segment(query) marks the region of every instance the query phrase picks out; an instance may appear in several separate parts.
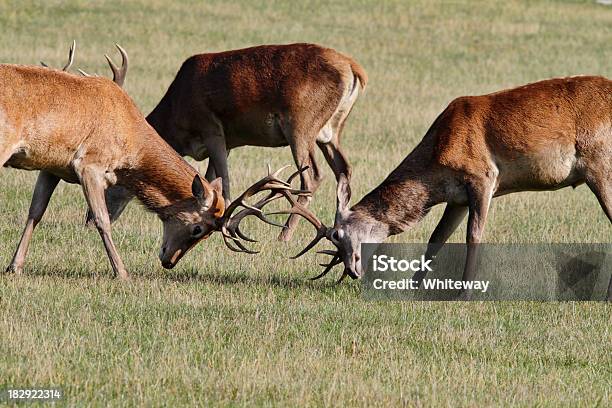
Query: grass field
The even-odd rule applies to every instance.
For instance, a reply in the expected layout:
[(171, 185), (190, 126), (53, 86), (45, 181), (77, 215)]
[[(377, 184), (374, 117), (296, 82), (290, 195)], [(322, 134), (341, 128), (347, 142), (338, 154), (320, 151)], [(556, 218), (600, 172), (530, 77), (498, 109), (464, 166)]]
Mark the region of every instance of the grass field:
[[(610, 406), (612, 398), (611, 306), (603, 303), (419, 302), (369, 302), (362, 299), (357, 281), (334, 287), (331, 279), (311, 283), (307, 278), (319, 271), (314, 253), (291, 262), (286, 255), (298, 251), (314, 232), (304, 222), (291, 244), (275, 242), (276, 230), (251, 220), (246, 228), (262, 240), (260, 256), (230, 253), (217, 235), (195, 249), (172, 271), (163, 271), (157, 259), (162, 223), (133, 203), (113, 229), (115, 241), (133, 279), (128, 284), (112, 280), (110, 267), (97, 232), (83, 227), (85, 204), (79, 186), (61, 184), (33, 238), (24, 276), (0, 275), (0, 386), (61, 386), (68, 406), (176, 406), (180, 404), (358, 406)], [(438, 113), (456, 96), (489, 92), (554, 76), (597, 74), (612, 77), (612, 9), (589, 1), (372, 1), (328, 2), (249, 1), (140, 1), (124, 2), (0, 1), (0, 63), (38, 64), (39, 59), (60, 67), (72, 39), (77, 39), (76, 65), (87, 71), (108, 74), (103, 55), (117, 42), (127, 49), (132, 63), (125, 88), (146, 114), (156, 105), (184, 59), (195, 53), (236, 48), (265, 43), (318, 42), (350, 54), (367, 69), (371, 82), (348, 122), (342, 141), (354, 168), (353, 196), (356, 200), (378, 184), (415, 146)], [(591, 192), (585, 186), (551, 193), (519, 193), (495, 200), (486, 230), (487, 242), (611, 242), (612, 229)], [(9, 263), (25, 222), (36, 173), (2, 169), (0, 180), (0, 267)], [(268, 161), (275, 167), (292, 162), (289, 149), (244, 148), (231, 152), (230, 167), (235, 192), (263, 175)], [(329, 223), (335, 206), (333, 175), (326, 167), (326, 179), (312, 206)], [(437, 207), (418, 227), (389, 241), (425, 243), (442, 212)], [(464, 227), (451, 240), (462, 242)]]

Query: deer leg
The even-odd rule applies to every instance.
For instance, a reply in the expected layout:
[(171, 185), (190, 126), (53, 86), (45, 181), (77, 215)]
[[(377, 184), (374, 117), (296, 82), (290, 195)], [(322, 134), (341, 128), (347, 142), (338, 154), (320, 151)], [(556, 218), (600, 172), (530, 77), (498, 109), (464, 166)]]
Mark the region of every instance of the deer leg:
[[(592, 179), (591, 180), (587, 180), (587, 184), (591, 190), (597, 198), (604, 212), (612, 224), (612, 180), (610, 181), (605, 180), (601, 181)], [(612, 301), (612, 278), (611, 276), (608, 286), (606, 300), (608, 301)]]
[[(105, 198), (106, 206), (108, 210), (111, 222), (114, 223), (120, 216), (134, 196), (129, 190), (122, 186), (115, 185), (107, 188), (105, 192)], [(86, 215), (86, 225), (90, 226), (94, 226), (94, 216), (89, 208)]]
[[(294, 160), (299, 170), (308, 166), (307, 170), (300, 173), (300, 189), (311, 191), (313, 194), (320, 185), (321, 178), (318, 165), (314, 160), (314, 153), (312, 148), (309, 148), (299, 143), (295, 143), (291, 145)], [(283, 229), (279, 235), (278, 240), (286, 242), (291, 240), (293, 234), (301, 218), (297, 215), (292, 213), (289, 217)], [(298, 203), (308, 206), (313, 197), (299, 196)]]
[(80, 179), (86, 200), (93, 216), (93, 222), (97, 229), (102, 239), (114, 272), (116, 276), (122, 279), (128, 279), (128, 274), (114, 244), (111, 234), (111, 221), (105, 201), (105, 190), (106, 184), (103, 172), (97, 170), (89, 167), (84, 167), (81, 172)]
[(320, 148), (326, 160), (333, 172), (338, 181), (340, 174), (344, 174), (350, 182), (352, 170), (346, 158), (337, 141), (337, 137), (335, 135), (331, 142), (327, 143), (318, 143), (319, 148)]
[[(469, 207), (450, 204), (447, 204), (442, 217), (432, 234), (429, 240), (425, 256), (427, 259), (431, 259), (436, 255), (443, 245), (457, 228), (465, 217)], [(416, 282), (418, 287), (426, 274), (426, 271), (418, 271), (413, 275), (412, 280)]]
[(215, 169), (211, 158), (209, 158), (209, 162), (207, 168), (207, 170), (205, 174), (205, 179), (210, 182), (214, 180), (217, 176), (216, 175)]
[(314, 193), (319, 188), (322, 181), (324, 177), (316, 160), (314, 150), (311, 150), (309, 154), (310, 166), (312, 170), (312, 174), (311, 181), (312, 179), (311, 187), (311, 191)]
[(328, 143), (316, 142), (322, 152), (328, 164), (334, 173), (337, 181), (342, 173), (344, 174), (350, 183), (351, 173), (352, 171), (347, 159), (340, 146), (339, 138), (344, 126), (344, 122), (348, 114), (331, 130), (333, 134), (331, 139)]
[(478, 256), (479, 247), (484, 231), (485, 224), (493, 194), (493, 187), (494, 183), (489, 184), (488, 181), (486, 183), (472, 184), (467, 186), (468, 195), (469, 211), (466, 242), (468, 246), (466, 261), (463, 276), (463, 281), (470, 281), (474, 279), (476, 271), (475, 269)]
[(40, 221), (47, 208), (50, 199), (60, 179), (53, 175), (41, 170), (37, 179), (29, 211), (27, 222), (20, 241), (11, 263), (6, 272), (21, 273), (32, 235), (35, 228)]
[(227, 203), (229, 203), (230, 197), (230, 181), (228, 167), (228, 153), (222, 129), (220, 128), (215, 136), (209, 136), (206, 140), (206, 144), (209, 155), (209, 166), (206, 173), (207, 177), (209, 174), (211, 164), (214, 170), (215, 176), (222, 178), (222, 190), (223, 196)]
[(596, 180), (588, 180), (587, 184), (598, 200), (600, 205), (612, 224), (612, 180), (607, 181), (607, 180), (600, 181)]

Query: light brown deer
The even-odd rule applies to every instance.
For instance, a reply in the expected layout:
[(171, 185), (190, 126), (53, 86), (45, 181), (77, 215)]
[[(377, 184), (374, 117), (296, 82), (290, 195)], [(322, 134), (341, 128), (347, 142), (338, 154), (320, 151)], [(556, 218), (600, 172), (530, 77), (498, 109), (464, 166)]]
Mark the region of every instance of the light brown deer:
[(298, 256), (303, 254), (326, 236), (338, 250), (322, 252), (334, 256), (321, 276), (337, 264), (344, 263), (344, 276), (359, 277), (361, 273), (361, 243), (378, 243), (415, 225), (438, 203), (447, 203), (443, 216), (430, 238), (427, 257), (431, 257), (456, 229), (469, 212), (467, 232), (468, 253), (463, 280), (471, 280), (477, 245), (482, 239), (491, 198), (515, 192), (554, 190), (586, 183), (597, 198), (608, 219), (612, 222), (612, 81), (602, 77), (580, 76), (547, 80), (487, 95), (462, 97), (455, 100), (440, 114), (419, 144), (385, 180), (356, 204), (349, 209), (350, 191), (348, 180), (342, 177), (338, 184), (336, 220), (333, 228), (326, 227), (308, 210), (296, 203), (289, 212), (306, 217), (317, 229), (317, 237)]
[[(367, 76), (363, 68), (351, 58), (331, 49), (312, 44), (290, 44), (261, 46), (225, 52), (195, 55), (185, 61), (163, 98), (146, 119), (166, 141), (182, 156), (190, 156), (197, 160), (210, 159), (205, 178), (209, 181), (221, 176), (223, 183), (223, 191), (226, 201), (230, 196), (230, 180), (227, 159), (230, 149), (246, 145), (276, 147), (290, 145), (297, 168), (308, 169), (300, 174), (302, 190), (316, 191), (322, 179), (321, 171), (315, 160), (315, 146), (319, 148), (338, 179), (341, 173), (350, 178), (351, 171), (345, 155), (340, 148), (340, 137), (346, 120), (360, 93), (366, 86)], [(112, 220), (117, 219), (131, 198), (130, 193), (119, 186), (108, 190), (107, 201)], [(291, 215), (280, 237), (283, 241), (290, 239), (299, 219)], [(303, 195), (298, 200), (306, 206), (311, 197)]]
[[(260, 207), (278, 196), (277, 191), (284, 190), (300, 193), (278, 178), (276, 173), (269, 175), (251, 187), (226, 209), (220, 179), (208, 183), (165, 142), (146, 121), (133, 102), (118, 85), (104, 78), (85, 78), (57, 70), (20, 65), (0, 65), (0, 166), (29, 170), (40, 170), (32, 200), (25, 229), (8, 271), (21, 273), (33, 231), (43, 216), (51, 196), (60, 180), (80, 184), (116, 276), (127, 279), (128, 274), (112, 240), (109, 214), (104, 199), (104, 190), (113, 185), (120, 186), (138, 198), (148, 210), (155, 212), (163, 223), (163, 242), (159, 257), (164, 268), (172, 268), (193, 246), (216, 230), (221, 230), (229, 247), (233, 241), (242, 251), (247, 251), (240, 242), (239, 221), (251, 213), (266, 221), (258, 206), (249, 206), (245, 199), (263, 190), (272, 190), (267, 201), (260, 201)], [(248, 207), (236, 214), (231, 214), (240, 206)]]

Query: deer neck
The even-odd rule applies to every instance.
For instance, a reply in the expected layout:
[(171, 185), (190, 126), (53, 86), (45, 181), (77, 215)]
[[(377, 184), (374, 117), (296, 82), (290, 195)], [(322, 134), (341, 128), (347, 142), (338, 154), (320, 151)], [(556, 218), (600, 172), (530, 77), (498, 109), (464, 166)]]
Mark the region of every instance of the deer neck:
[(156, 213), (163, 218), (172, 212), (173, 207), (193, 198), (191, 186), (196, 173), (195, 169), (184, 160), (165, 142), (150, 129), (142, 139), (142, 143), (134, 160), (134, 165), (121, 173), (121, 182), (127, 188), (131, 190), (147, 209)]
[(387, 177), (380, 185), (365, 196), (362, 200), (351, 208), (356, 216), (365, 222), (378, 224), (376, 228), (380, 231), (387, 231), (387, 236), (396, 235), (415, 225), (429, 212), (430, 208), (444, 200), (439, 193), (439, 182), (433, 173), (425, 169), (429, 168), (419, 160), (415, 160), (408, 156), (404, 162)]

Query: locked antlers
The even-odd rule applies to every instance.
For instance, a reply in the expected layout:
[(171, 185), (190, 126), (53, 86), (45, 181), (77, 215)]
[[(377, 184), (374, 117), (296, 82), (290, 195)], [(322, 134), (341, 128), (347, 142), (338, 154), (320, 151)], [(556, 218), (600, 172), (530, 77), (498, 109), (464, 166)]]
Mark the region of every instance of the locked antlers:
[[(304, 218), (313, 225), (316, 230), (316, 234), (313, 240), (301, 251), (296, 255), (290, 258), (295, 259), (302, 256), (310, 250), (324, 238), (333, 242), (330, 235), (334, 232), (333, 228), (328, 227), (311, 211), (302, 205), (292, 196), (284, 192), (280, 192), (292, 206), (288, 209), (270, 213), (268, 215), (279, 214), (296, 214)], [(342, 261), (339, 248), (335, 250), (325, 250), (317, 251), (318, 254), (330, 255), (332, 258), (330, 262), (326, 264), (318, 264), (326, 269), (321, 273), (310, 280), (316, 280), (321, 278), (331, 271), (334, 266), (342, 263)], [(346, 268), (337, 283), (342, 281), (348, 275)]]
[[(333, 230), (321, 222), (315, 214), (299, 203), (296, 197), (312, 194), (308, 191), (293, 189), (290, 184), (301, 172), (305, 171), (307, 167), (300, 169), (292, 174), (286, 181), (279, 179), (279, 174), (289, 166), (285, 166), (272, 174), (268, 167), (268, 175), (250, 187), (228, 206), (225, 213), (219, 220), (218, 228), (222, 233), (226, 245), (233, 251), (253, 254), (258, 252), (247, 249), (241, 242), (240, 239), (251, 242), (257, 242), (240, 232), (239, 223), (248, 215), (254, 215), (268, 224), (280, 227), (284, 226), (267, 218), (262, 211), (263, 207), (271, 202), (284, 197), (292, 206), (288, 209), (269, 213), (266, 215), (285, 214), (296, 214), (302, 216), (314, 226), (317, 232), (315, 238), (299, 253), (291, 258), (295, 259), (305, 254), (324, 238), (331, 239), (331, 234)], [(342, 263), (339, 250), (321, 250), (316, 253), (331, 255), (333, 259), (327, 264), (319, 264), (325, 268), (321, 274), (310, 279), (315, 280), (326, 275), (336, 265)], [(252, 205), (248, 204), (246, 200), (262, 191), (268, 190), (269, 194)], [(347, 275), (346, 268), (338, 282), (342, 281)], [(240, 207), (244, 208), (237, 213), (232, 214)]]
[[(254, 215), (263, 221), (271, 225), (282, 227), (284, 226), (267, 218), (262, 212), (262, 208), (269, 203), (283, 197), (293, 201), (293, 195), (310, 195), (309, 191), (295, 189), (290, 186), (293, 179), (306, 169), (305, 168), (294, 172), (285, 182), (279, 178), (280, 173), (290, 166), (286, 166), (272, 173), (268, 166), (268, 175), (252, 185), (228, 206), (224, 214), (218, 221), (217, 229), (221, 231), (226, 245), (231, 251), (242, 252), (253, 254), (258, 252), (247, 249), (241, 242), (240, 239), (251, 242), (257, 242), (244, 234), (240, 230), (240, 222), (249, 215)], [(247, 199), (263, 191), (269, 191), (269, 194), (252, 205), (247, 202)], [(243, 207), (243, 209), (234, 214), (239, 207)]]

